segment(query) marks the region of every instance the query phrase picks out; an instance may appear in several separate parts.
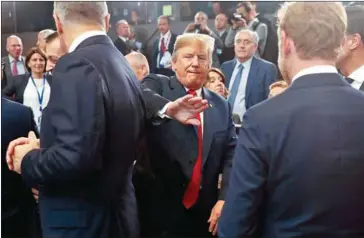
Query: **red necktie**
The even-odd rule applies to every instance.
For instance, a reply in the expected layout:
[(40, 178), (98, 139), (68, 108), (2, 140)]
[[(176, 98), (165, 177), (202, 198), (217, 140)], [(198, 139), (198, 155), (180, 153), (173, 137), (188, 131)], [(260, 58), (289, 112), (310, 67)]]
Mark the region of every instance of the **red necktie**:
[[(197, 158), (193, 171), (191, 179), (189, 183), (186, 191), (183, 198), (183, 205), (188, 209), (193, 206), (196, 202), (197, 201), (200, 189), (201, 180), (202, 172), (202, 127), (201, 123), (198, 127), (198, 154)], [(188, 93), (194, 96), (196, 96), (196, 92), (193, 90), (189, 90)], [(201, 122), (201, 120), (199, 112), (196, 116), (197, 119)]]
[(166, 49), (164, 41), (164, 39), (162, 36), (161, 41), (161, 45), (160, 50), (162, 57), (164, 53), (165, 53)]
[(17, 62), (18, 60), (14, 58), (13, 62), (13, 66), (12, 71), (13, 76), (17, 76), (18, 74), (17, 66)]

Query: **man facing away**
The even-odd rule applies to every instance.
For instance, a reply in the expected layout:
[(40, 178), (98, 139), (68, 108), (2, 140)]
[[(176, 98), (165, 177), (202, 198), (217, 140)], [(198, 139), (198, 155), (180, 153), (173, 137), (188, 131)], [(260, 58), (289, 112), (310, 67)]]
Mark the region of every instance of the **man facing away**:
[[(106, 33), (109, 27), (109, 16), (106, 2), (56, 2), (54, 4), (54, 17), (61, 42), (66, 46), (68, 53), (58, 61), (53, 74), (52, 92), (50, 102), (43, 112), (40, 148), (35, 137), (20, 138), (10, 143), (7, 154), (8, 168), (22, 175), (23, 179), (30, 187), (39, 186), (39, 205), (43, 236), (48, 237), (86, 238), (113, 237), (138, 237), (138, 224), (133, 186), (131, 180), (133, 165), (146, 120), (157, 115), (161, 109), (166, 108), (165, 114), (172, 117), (182, 115), (179, 120), (187, 123), (190, 121), (195, 122), (194, 114), (206, 108), (206, 101), (199, 98), (185, 97), (172, 102), (158, 96), (149, 90), (140, 91), (140, 86), (126, 60), (115, 47)], [(191, 109), (180, 110), (184, 106)]]
[(238, 144), (235, 153), (229, 189), (220, 221), (218, 234), (220, 238), (262, 237), (277, 238), (290, 237), (309, 238), (334, 237), (357, 238), (364, 237), (364, 188), (361, 182), (364, 178), (364, 148), (362, 144), (364, 140), (364, 93), (353, 88), (339, 75), (335, 67), (335, 63), (346, 28), (346, 13), (341, 3), (327, 2), (290, 2), (284, 4), (278, 12), (279, 66), (285, 80), (293, 83), (286, 91), (248, 110), (244, 117), (244, 124), (240, 131)]
[(133, 71), (135, 74), (137, 79), (140, 81), (147, 76), (150, 72), (148, 61), (144, 55), (138, 52), (132, 52), (125, 56), (125, 57), (127, 61), (133, 70)]

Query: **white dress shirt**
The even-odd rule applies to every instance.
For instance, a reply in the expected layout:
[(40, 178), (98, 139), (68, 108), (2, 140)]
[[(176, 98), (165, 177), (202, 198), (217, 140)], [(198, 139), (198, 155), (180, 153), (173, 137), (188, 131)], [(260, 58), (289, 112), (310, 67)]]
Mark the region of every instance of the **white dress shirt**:
[(292, 79), (292, 83), (298, 78), (307, 75), (312, 74), (329, 73), (338, 73), (337, 69), (334, 66), (330, 65), (317, 65), (319, 66), (314, 66), (307, 68), (304, 69), (297, 73)]
[[(166, 51), (168, 51), (170, 41), (171, 37), (171, 33), (170, 30), (164, 34), (165, 35), (161, 34), (160, 33), (160, 37), (158, 46), (157, 63), (157, 68), (160, 68), (161, 56), (159, 52), (161, 51), (161, 47), (162, 39), (164, 39), (164, 43), (166, 47)], [(172, 53), (173, 52), (169, 52), (171, 56)]]
[(348, 76), (350, 78), (354, 80), (351, 84), (352, 87), (356, 89), (360, 89), (364, 82), (364, 65), (363, 65), (357, 69)]
[(245, 103), (245, 99), (246, 87), (249, 74), (252, 60), (252, 58), (250, 58), (250, 59), (242, 63), (240, 63), (237, 59), (236, 62), (235, 66), (229, 85), (229, 91), (231, 91), (232, 86), (234, 83), (236, 76), (237, 75), (239, 70), (238, 68), (240, 64), (242, 64), (244, 68), (242, 72), (242, 77), (241, 77), (238, 91), (233, 107), (233, 113), (239, 115), (242, 121), (243, 116), (246, 111)]
[(120, 36), (118, 37), (125, 42), (129, 41), (128, 40), (128, 38)]
[(75, 38), (74, 40), (70, 46), (68, 52), (69, 53), (73, 52), (83, 41), (91, 37), (101, 35), (105, 35), (106, 37), (106, 33), (103, 31), (88, 31), (84, 33)]
[[(24, 59), (21, 55), (16, 63), (17, 71), (17, 75), (21, 75), (25, 74), (26, 70), (25, 71)], [(13, 67), (14, 61), (15, 59), (11, 56), (10, 55), (8, 56), (10, 64), (10, 69), (13, 74)]]
[[(42, 94), (43, 86), (43, 78), (38, 79), (34, 78), (34, 80), (36, 87), (34, 85), (30, 77), (27, 84), (27, 85), (24, 91), (23, 98), (23, 105), (30, 107), (32, 109), (34, 117), (34, 120), (39, 131), (40, 131), (40, 128), (42, 112), (40, 109), (38, 94), (38, 92), (40, 96)], [(46, 107), (49, 101), (51, 90), (50, 86), (47, 81), (48, 80), (45, 80), (44, 91), (42, 103), (42, 110)]]

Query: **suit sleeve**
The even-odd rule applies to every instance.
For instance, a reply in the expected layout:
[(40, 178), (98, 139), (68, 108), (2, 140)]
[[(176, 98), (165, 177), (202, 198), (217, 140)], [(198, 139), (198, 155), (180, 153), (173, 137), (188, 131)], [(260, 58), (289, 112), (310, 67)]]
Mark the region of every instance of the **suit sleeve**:
[(144, 100), (146, 105), (147, 113), (147, 119), (150, 120), (156, 117), (158, 113), (158, 112), (170, 101), (159, 95), (162, 94), (162, 90), (161, 83), (157, 76), (152, 76), (150, 75), (143, 79), (141, 83), (142, 92)]
[(55, 140), (52, 146), (31, 151), (25, 157), (22, 162), (21, 167), (22, 176), (27, 183), (31, 186), (47, 184), (61, 183), (69, 181), (75, 181), (102, 169), (102, 154), (105, 138), (105, 112), (101, 82), (98, 71), (85, 59), (66, 57), (57, 64), (52, 87), (52, 93), (48, 107), (51, 107), (50, 123), (52, 128), (55, 132)]
[(234, 157), (230, 181), (229, 189), (227, 193), (223, 210), (219, 221), (218, 234), (218, 238), (228, 238), (237, 237), (241, 238), (256, 237), (256, 228), (259, 220), (258, 213), (261, 208), (268, 170), (265, 153), (268, 151), (264, 147), (264, 139), (261, 130), (256, 123), (257, 119), (253, 114), (252, 110), (248, 110), (244, 116), (244, 124), (239, 133), (239, 138)]
[(221, 189), (219, 195), (219, 200), (225, 200), (225, 197), (229, 187), (229, 183), (232, 165), (233, 158), (237, 140), (236, 130), (232, 120), (232, 112), (231, 107), (229, 103), (227, 103), (228, 105), (229, 110), (228, 135), (228, 141), (226, 147), (223, 165), (222, 176), (222, 180)]
[(2, 91), (3, 95), (8, 99), (12, 100), (12, 96), (16, 93), (15, 80), (14, 78), (10, 77), (9, 77), (5, 80), (7, 81), (5, 87), (4, 85), (4, 89)]
[(32, 109), (28, 107), (27, 106), (29, 121), (29, 131), (33, 131), (37, 137), (38, 139), (39, 137), (39, 132), (34, 119), (34, 115)]
[(265, 80), (264, 88), (265, 94), (265, 99), (267, 99), (269, 95), (270, 90), (269, 89), (270, 85), (278, 80), (278, 74), (276, 66), (273, 64), (269, 64), (269, 70), (267, 70), (267, 72), (265, 76), (266, 77)]

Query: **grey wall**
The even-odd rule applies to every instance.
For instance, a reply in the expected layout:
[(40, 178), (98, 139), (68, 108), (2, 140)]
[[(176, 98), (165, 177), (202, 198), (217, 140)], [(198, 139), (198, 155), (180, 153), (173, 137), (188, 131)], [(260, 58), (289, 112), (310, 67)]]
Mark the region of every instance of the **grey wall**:
[[(15, 35), (17, 35), (22, 39), (24, 47), (23, 54), (24, 56), (28, 50), (36, 44), (37, 40), (37, 36), (38, 32), (25, 32), (23, 33), (19, 33)], [(174, 33), (178, 34), (182, 34), (185, 28), (190, 22), (173, 22), (171, 25), (171, 29)], [(6, 46), (6, 38), (12, 34), (1, 34), (1, 56), (3, 56), (7, 55)], [(141, 27), (148, 32), (148, 37), (152, 35), (152, 34), (156, 29), (157, 25), (155, 24), (147, 24), (145, 25), (140, 25), (140, 28)], [(116, 27), (112, 26), (108, 33), (109, 37), (114, 40), (116, 37), (115, 28)], [(214, 27), (214, 20), (209, 20), (208, 23), (209, 26), (212, 30)], [(155, 37), (159, 36), (158, 35), (157, 33)]]

